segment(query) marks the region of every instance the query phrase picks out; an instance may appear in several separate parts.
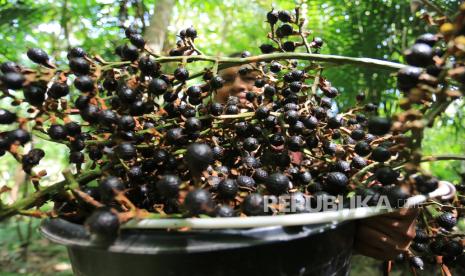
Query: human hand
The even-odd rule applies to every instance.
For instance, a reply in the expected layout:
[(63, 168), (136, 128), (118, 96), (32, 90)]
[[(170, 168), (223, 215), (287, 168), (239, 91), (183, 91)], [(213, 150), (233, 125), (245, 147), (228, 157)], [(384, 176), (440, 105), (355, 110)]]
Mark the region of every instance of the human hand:
[(355, 236), (354, 247), (357, 252), (363, 255), (383, 260), (391, 260), (401, 253), (405, 252), (408, 248), (415, 235), (416, 218), (419, 212), (419, 208), (403, 208), (396, 212), (386, 214), (361, 220), (359, 222), (357, 231)]

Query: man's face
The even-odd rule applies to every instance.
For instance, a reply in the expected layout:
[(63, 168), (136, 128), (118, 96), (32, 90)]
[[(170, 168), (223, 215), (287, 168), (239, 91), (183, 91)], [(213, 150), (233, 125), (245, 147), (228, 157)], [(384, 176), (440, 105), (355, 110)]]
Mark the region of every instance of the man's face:
[(236, 66), (219, 71), (219, 75), (223, 78), (225, 82), (222, 88), (218, 90), (215, 96), (215, 101), (223, 104), (226, 103), (229, 96), (235, 96), (239, 98), (241, 104), (246, 105), (247, 103), (246, 97), (246, 93), (250, 91), (257, 93), (261, 93), (263, 90), (254, 86), (255, 81), (259, 73), (257, 70), (250, 70), (246, 73), (241, 75), (238, 72), (241, 66)]

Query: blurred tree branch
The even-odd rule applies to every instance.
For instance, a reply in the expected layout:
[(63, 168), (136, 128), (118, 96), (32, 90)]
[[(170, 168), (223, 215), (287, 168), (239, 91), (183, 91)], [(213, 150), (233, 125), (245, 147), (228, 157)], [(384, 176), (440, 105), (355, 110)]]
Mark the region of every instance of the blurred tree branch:
[(170, 20), (172, 16), (172, 11), (175, 4), (175, 0), (159, 0), (155, 6), (153, 14), (151, 17), (149, 26), (146, 28), (145, 32), (144, 37), (147, 42), (147, 46), (153, 51), (158, 54), (163, 50), (164, 42), (165, 42), (168, 25), (170, 24)]

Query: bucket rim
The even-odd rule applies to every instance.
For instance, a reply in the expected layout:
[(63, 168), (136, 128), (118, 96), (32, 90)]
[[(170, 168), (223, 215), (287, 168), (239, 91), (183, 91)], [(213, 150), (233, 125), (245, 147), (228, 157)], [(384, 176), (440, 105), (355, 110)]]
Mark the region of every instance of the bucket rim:
[(83, 225), (70, 222), (60, 218), (45, 218), (41, 223), (39, 230), (44, 237), (53, 242), (70, 247), (87, 248), (91, 250), (104, 250), (116, 253), (143, 254), (156, 254), (197, 253), (218, 250), (228, 250), (268, 244), (285, 242), (305, 238), (333, 230), (352, 221), (296, 226), (271, 226), (246, 229), (193, 229), (189, 231), (168, 231), (164, 229), (137, 229), (133, 228), (121, 229), (119, 236), (112, 244), (106, 247), (97, 246), (91, 242), (91, 237)]

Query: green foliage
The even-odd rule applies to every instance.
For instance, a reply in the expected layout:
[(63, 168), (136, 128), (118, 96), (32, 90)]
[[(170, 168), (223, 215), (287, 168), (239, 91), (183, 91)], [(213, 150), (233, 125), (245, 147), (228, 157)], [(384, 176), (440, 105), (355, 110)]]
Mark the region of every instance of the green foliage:
[[(465, 153), (465, 121), (463, 120), (465, 111), (465, 104), (463, 99), (455, 104), (452, 104), (446, 111), (447, 116), (443, 117), (442, 120), (438, 120), (433, 128), (426, 130), (422, 148), (424, 155), (432, 155), (440, 153), (461, 154)], [(434, 175), (441, 179), (446, 179), (458, 184), (461, 180), (459, 174), (464, 172), (465, 168), (465, 162), (455, 161), (444, 161), (438, 162), (426, 163), (422, 165), (423, 168), (429, 171)]]
[(57, 244), (53, 244), (41, 237), (39, 232), (37, 231), (40, 221), (36, 219), (22, 218), (17, 217), (0, 224), (0, 275), (19, 276), (19, 275), (40, 276), (51, 275), (68, 276), (72, 275), (68, 259), (65, 248)]

